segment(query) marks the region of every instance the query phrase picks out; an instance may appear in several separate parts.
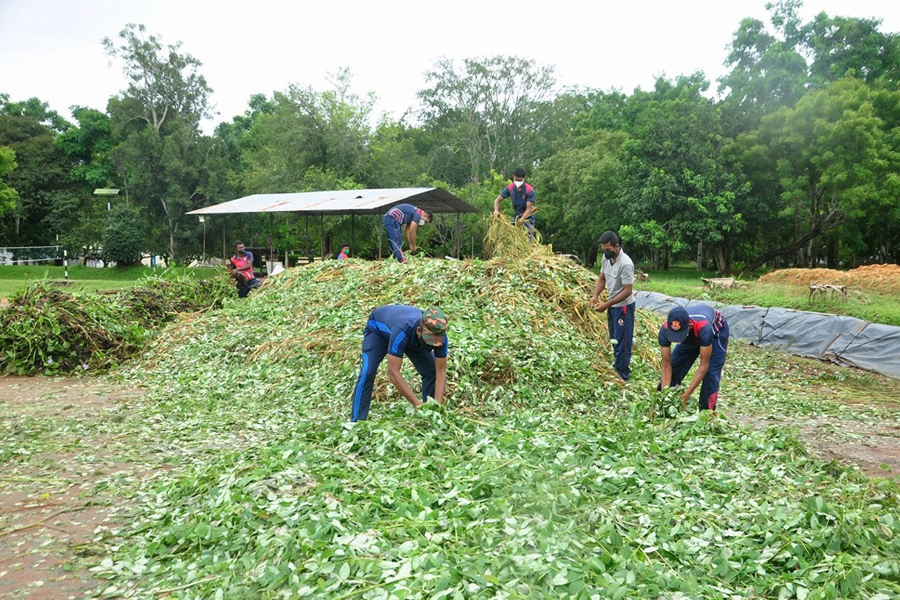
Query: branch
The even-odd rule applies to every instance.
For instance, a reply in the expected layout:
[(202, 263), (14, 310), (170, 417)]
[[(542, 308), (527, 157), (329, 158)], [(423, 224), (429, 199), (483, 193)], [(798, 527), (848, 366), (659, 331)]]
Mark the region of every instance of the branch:
[(830, 211), (824, 218), (814, 223), (808, 232), (789, 245), (768, 252), (748, 264), (742, 273), (750, 273), (766, 262), (776, 257), (794, 252), (813, 239), (844, 223), (846, 219), (845, 215), (839, 210), (835, 208)]

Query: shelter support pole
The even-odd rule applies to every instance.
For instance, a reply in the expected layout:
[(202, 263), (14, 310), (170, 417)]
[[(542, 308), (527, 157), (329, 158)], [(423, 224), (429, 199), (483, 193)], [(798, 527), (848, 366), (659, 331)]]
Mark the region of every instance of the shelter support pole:
[(227, 255), (226, 234), (226, 226), (227, 218), (224, 214), (223, 217), (222, 237), (223, 249), (223, 261), (227, 261), (228, 257)]
[(382, 233), (383, 227), (377, 227), (378, 233), (378, 243), (377, 256), (378, 260), (381, 260), (382, 256)]
[(326, 252), (325, 243), (324, 220), (324, 215), (320, 215), (320, 241), (321, 257), (324, 261)]
[(460, 258), (460, 249), (461, 227), (461, 213), (457, 212), (457, 220), (455, 232), (455, 252), (454, 257), (458, 259)]
[[(268, 241), (269, 243), (269, 261), (273, 263), (275, 259), (274, 248), (274, 214), (269, 212), (269, 229), (270, 229)], [(266, 272), (268, 276), (270, 269), (268, 263), (266, 266)]]
[(357, 251), (356, 250), (355, 239), (355, 214), (351, 214), (351, 247), (353, 252)]

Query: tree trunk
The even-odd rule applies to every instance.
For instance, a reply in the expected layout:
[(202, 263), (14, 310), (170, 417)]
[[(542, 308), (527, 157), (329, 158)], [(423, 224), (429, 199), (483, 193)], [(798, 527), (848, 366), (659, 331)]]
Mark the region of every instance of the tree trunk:
[(831, 269), (836, 269), (839, 265), (839, 239), (836, 237), (831, 238), (826, 245), (826, 266)]
[(713, 252), (717, 270), (717, 274), (725, 274), (728, 268), (726, 250), (723, 244), (719, 243), (713, 245)]
[(663, 251), (663, 270), (668, 271), (669, 269), (669, 249), (668, 244), (665, 244)]
[(698, 242), (697, 256), (696, 263), (696, 271), (703, 271), (703, 244), (702, 240)]

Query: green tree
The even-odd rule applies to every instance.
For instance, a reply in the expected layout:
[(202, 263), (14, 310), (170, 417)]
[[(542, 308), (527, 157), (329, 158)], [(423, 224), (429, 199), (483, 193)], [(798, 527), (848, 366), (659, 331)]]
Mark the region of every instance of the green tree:
[(57, 148), (55, 141), (57, 134), (53, 128), (41, 122), (39, 116), (26, 116), (16, 108), (9, 110), (9, 105), (0, 105), (0, 146), (7, 146), (15, 152), (17, 168), (7, 175), (7, 185), (16, 190), (18, 199), (12, 212), (13, 219), (4, 219), (0, 226), (0, 243), (20, 245), (41, 245), (55, 243), (56, 234), (64, 233), (63, 225), (68, 217), (77, 213), (78, 198), (71, 180), (72, 161)]
[(830, 17), (823, 11), (803, 28), (804, 40), (803, 44), (811, 56), (810, 74), (813, 81), (820, 86), (836, 81), (851, 71), (858, 77), (870, 83), (882, 78), (896, 82), (900, 71), (900, 36), (879, 31), (881, 20), (846, 17)]
[(896, 192), (897, 154), (884, 130), (884, 123), (878, 116), (870, 87), (858, 79), (846, 77), (821, 90), (812, 91), (801, 99), (794, 108), (783, 109), (763, 119), (760, 129), (738, 136), (736, 149), (754, 188), (773, 190), (782, 222), (792, 223), (792, 230), (785, 243), (757, 255), (746, 265), (749, 271), (774, 258), (796, 252), (798, 266), (813, 265), (813, 241), (844, 223), (870, 206), (890, 206)]
[(202, 63), (191, 55), (180, 52), (182, 42), (163, 47), (160, 38), (154, 35), (147, 36), (144, 24), (129, 24), (119, 33), (122, 43), (117, 47), (110, 38), (104, 38), (103, 45), (110, 58), (121, 58), (124, 62), (124, 72), (130, 83), (123, 96), (136, 100), (134, 117), (141, 119), (159, 133), (169, 118), (178, 117), (188, 122), (189, 126), (196, 127), (202, 119), (210, 116), (209, 100), (212, 91), (199, 71)]
[(18, 193), (3, 180), (16, 169), (18, 165), (15, 161), (15, 153), (10, 147), (0, 146), (0, 218), (14, 210), (18, 199)]
[(317, 180), (317, 173), (327, 172), (342, 180), (361, 181), (367, 174), (368, 146), (371, 135), (369, 121), (374, 101), (374, 96), (360, 97), (350, 91), (351, 78), (348, 71), (343, 70), (330, 78), (334, 89), (318, 92), (311, 88), (291, 85), (285, 93), (276, 92), (267, 111), (256, 116), (244, 142), (242, 157), (243, 187), (247, 193), (266, 193), (310, 190), (308, 180)]
[(622, 148), (627, 137), (625, 132), (594, 131), (594, 139), (585, 145), (560, 151), (544, 160), (535, 172), (533, 182), (540, 194), (537, 215), (542, 238), (553, 245), (556, 250), (576, 254), (584, 258), (585, 264), (592, 265), (596, 261), (599, 233), (607, 229), (618, 230), (622, 225), (620, 205), (617, 201), (622, 193), (624, 171)]
[(809, 82), (809, 67), (800, 47), (805, 35), (797, 11), (803, 2), (799, 0), (786, 0), (766, 5), (771, 13), (771, 23), (775, 33), (770, 33), (763, 21), (748, 18), (743, 20), (735, 33), (725, 64), (731, 68), (730, 72), (719, 80), (719, 92), (725, 94), (723, 108), (731, 137), (756, 126), (763, 116), (781, 107), (793, 105), (805, 92)]
[(197, 219), (186, 215), (188, 211), (221, 199), (222, 192), (228, 188), (228, 162), (222, 142), (202, 135), (199, 129), (199, 121), (208, 116), (210, 89), (198, 71), (202, 65), (196, 58), (180, 52), (181, 42), (163, 48), (157, 36), (146, 37), (144, 25), (129, 25), (118, 34), (124, 42), (116, 48), (108, 37), (103, 43), (110, 57), (122, 58), (129, 86), (119, 97), (110, 100), (109, 109), (113, 134), (119, 141), (111, 156), (129, 201), (135, 204), (151, 225), (147, 247), (175, 261), (183, 261), (199, 254), (200, 225)]
[(426, 129), (434, 131), (443, 143), (437, 148), (444, 160), (460, 162), (468, 167), (469, 178), (474, 181), (484, 179), (492, 171), (508, 173), (518, 166), (529, 167), (542, 157), (539, 151), (542, 130), (550, 114), (546, 106), (551, 99), (555, 84), (554, 68), (516, 57), (496, 56), (482, 59), (464, 59), (460, 67), (451, 59), (441, 59), (425, 76), (428, 87), (417, 93), (422, 105), (419, 112)]
[(143, 231), (144, 222), (137, 209), (127, 206), (118, 206), (110, 212), (103, 231), (102, 240), (103, 257), (105, 261), (114, 262), (119, 266), (127, 266), (139, 263), (144, 249), (145, 235)]
[[(632, 136), (626, 143), (626, 183), (621, 199), (622, 217), (632, 228), (633, 235), (649, 234), (658, 242), (658, 232), (664, 232), (662, 266), (667, 268), (669, 253), (700, 244), (712, 249), (719, 271), (730, 269), (734, 236), (743, 226), (742, 206), (750, 189), (742, 175), (723, 160), (725, 141), (719, 110), (715, 103), (703, 95), (709, 85), (701, 73), (687, 77), (678, 77), (675, 82), (659, 79), (653, 92), (637, 92), (629, 100), (629, 109), (635, 114)], [(660, 263), (660, 257), (654, 255), (654, 263)], [(639, 236), (635, 241), (640, 245), (642, 241)]]

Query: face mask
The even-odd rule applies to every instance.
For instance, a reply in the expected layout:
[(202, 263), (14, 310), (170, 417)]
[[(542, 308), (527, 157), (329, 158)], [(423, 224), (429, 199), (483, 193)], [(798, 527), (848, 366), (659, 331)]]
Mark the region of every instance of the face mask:
[(522, 188), (520, 187), (524, 184), (524, 180), (522, 181), (514, 180), (514, 182), (517, 188)]
[(615, 258), (617, 254), (615, 250), (604, 250), (603, 253), (605, 257), (609, 260), (611, 260)]

